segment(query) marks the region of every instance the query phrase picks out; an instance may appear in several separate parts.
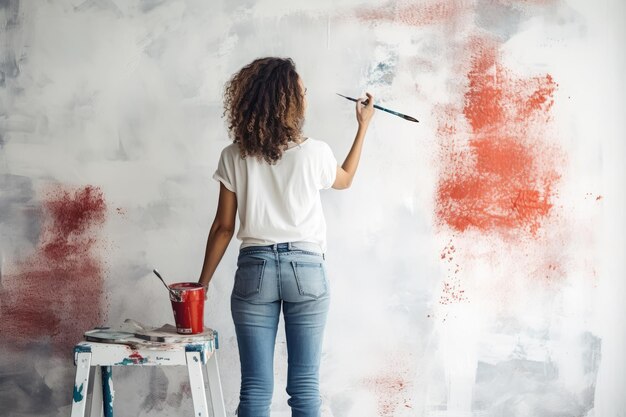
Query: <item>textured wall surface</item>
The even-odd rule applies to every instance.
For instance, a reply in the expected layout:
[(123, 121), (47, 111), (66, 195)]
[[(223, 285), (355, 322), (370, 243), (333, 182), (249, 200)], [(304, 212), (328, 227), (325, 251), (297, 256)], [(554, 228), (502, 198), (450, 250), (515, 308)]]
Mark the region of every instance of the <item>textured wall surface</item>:
[[(333, 93), (356, 95), (370, 90), (382, 104), (419, 118), (419, 125), (379, 112), (370, 127), (359, 171), (351, 190), (323, 192), (329, 239), (328, 265), (333, 297), (325, 341), (322, 374), (323, 417), (418, 416), (544, 417), (571, 416), (620, 417), (625, 416), (624, 243), (625, 136), (626, 10), (621, 1), (547, 0), (290, 1), (114, 0), (0, 0), (0, 414), (8, 416), (66, 416), (69, 411), (74, 371), (71, 348), (88, 327), (131, 319), (155, 325), (173, 321), (166, 292), (150, 271), (156, 266), (169, 281), (197, 280), (219, 187), (211, 178), (221, 149), (229, 143), (222, 116), (221, 89), (231, 74), (257, 56), (292, 56), (308, 89), (309, 104), (305, 134), (327, 141), (342, 161), (356, 129), (353, 106)], [(128, 416), (187, 415), (191, 412), (190, 388), (184, 369), (115, 369), (116, 409)], [(211, 286), (205, 322), (220, 331), (221, 364), (227, 409), (235, 413), (239, 380), (238, 357), (228, 304), (238, 246), (233, 240)], [(278, 331), (274, 416), (289, 416), (285, 393), (286, 351), (283, 331)]]

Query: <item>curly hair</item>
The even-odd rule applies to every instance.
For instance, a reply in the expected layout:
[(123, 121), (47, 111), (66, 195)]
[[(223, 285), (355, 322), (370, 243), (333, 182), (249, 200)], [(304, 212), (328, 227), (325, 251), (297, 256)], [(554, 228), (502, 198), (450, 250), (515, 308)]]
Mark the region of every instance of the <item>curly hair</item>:
[(274, 164), (280, 159), (290, 140), (298, 140), (301, 136), (301, 131), (304, 120), (304, 94), (298, 81), (299, 79), (294, 62), (289, 58), (266, 57), (257, 59), (244, 67), (227, 82), (224, 94), (224, 114), (227, 118), (229, 133), (234, 143), (238, 143), (242, 158), (253, 156), (264, 160), (270, 164)]

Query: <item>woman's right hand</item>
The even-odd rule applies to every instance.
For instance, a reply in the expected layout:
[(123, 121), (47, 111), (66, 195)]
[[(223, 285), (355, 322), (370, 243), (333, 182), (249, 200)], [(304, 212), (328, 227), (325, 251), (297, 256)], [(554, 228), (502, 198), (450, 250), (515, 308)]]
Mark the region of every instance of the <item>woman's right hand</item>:
[(356, 117), (359, 126), (352, 146), (343, 164), (337, 167), (337, 175), (332, 187), (336, 189), (345, 189), (350, 187), (358, 166), (364, 139), (368, 128), (369, 123), (374, 113), (374, 97), (370, 94), (366, 92), (367, 100), (367, 105), (363, 105), (365, 98), (359, 98), (356, 103)]
[[(375, 110), (373, 106), (374, 106), (374, 98), (371, 94), (366, 92), (367, 99), (361, 98), (357, 99), (356, 108), (356, 116), (359, 126), (367, 127), (370, 121), (373, 116)], [(367, 101), (365, 106), (362, 104)]]

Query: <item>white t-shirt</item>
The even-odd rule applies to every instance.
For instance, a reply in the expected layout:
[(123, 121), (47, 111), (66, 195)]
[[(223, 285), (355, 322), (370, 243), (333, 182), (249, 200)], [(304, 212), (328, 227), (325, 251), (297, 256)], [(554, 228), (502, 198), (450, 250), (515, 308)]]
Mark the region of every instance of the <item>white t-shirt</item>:
[(326, 225), (320, 198), (320, 190), (330, 188), (335, 181), (337, 170), (337, 162), (330, 147), (325, 142), (310, 138), (284, 151), (282, 157), (274, 166), (253, 156), (241, 158), (238, 144), (232, 144), (223, 149), (214, 178), (224, 184), (227, 189), (236, 193), (240, 224), (237, 236), (242, 242), (242, 247), (253, 245), (266, 245), (278, 243), (303, 241), (317, 243), (326, 253)]

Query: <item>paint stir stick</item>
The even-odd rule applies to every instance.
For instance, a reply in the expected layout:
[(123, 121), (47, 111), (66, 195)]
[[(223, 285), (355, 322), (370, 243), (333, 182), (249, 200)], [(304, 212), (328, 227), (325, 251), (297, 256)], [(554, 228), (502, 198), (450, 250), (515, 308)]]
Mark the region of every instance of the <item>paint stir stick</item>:
[(168, 290), (170, 294), (173, 298), (175, 300), (179, 300), (179, 296), (168, 286), (162, 277), (156, 269), (153, 269), (153, 273), (158, 277)]

